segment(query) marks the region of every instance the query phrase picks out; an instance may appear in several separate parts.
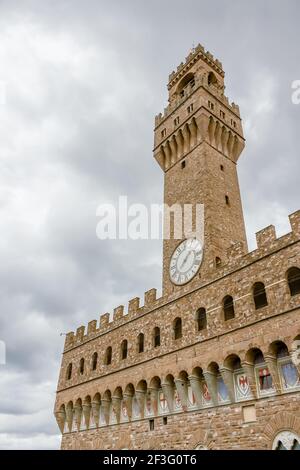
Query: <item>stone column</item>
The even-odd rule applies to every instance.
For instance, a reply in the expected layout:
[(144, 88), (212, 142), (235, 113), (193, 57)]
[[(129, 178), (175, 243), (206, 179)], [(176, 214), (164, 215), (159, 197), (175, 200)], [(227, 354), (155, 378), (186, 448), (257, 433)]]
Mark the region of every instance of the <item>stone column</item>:
[(153, 410), (153, 414), (156, 416), (158, 413), (158, 390), (155, 388), (150, 388), (149, 386), (148, 391), (150, 395), (151, 405)]
[(233, 372), (232, 370), (226, 367), (222, 367), (220, 370), (220, 372), (226, 387), (227, 388), (230, 401), (233, 403), (235, 402), (234, 382)]
[(132, 394), (124, 393), (123, 398), (124, 403), (127, 411), (128, 419), (131, 420), (132, 418), (132, 404), (133, 396)]
[(171, 384), (166, 382), (161, 384), (162, 385), (162, 389), (167, 402), (169, 411), (172, 412), (173, 412), (174, 408), (174, 386)]
[(112, 399), (112, 407), (113, 411), (115, 414), (117, 423), (119, 424), (120, 423), (121, 407), (121, 398), (116, 396), (113, 396)]
[(216, 406), (218, 403), (217, 384), (217, 379), (216, 374), (213, 373), (209, 371), (204, 371), (203, 374), (212, 400), (213, 405)]
[(64, 429), (66, 420), (66, 412), (63, 410), (61, 410), (54, 413), (57, 423), (62, 434), (64, 433)]
[(250, 389), (254, 399), (258, 397), (257, 392), (256, 380), (255, 375), (254, 365), (246, 361), (241, 364), (244, 371), (247, 377), (249, 384)]
[(187, 409), (188, 390), (187, 389), (187, 382), (181, 379), (175, 379), (175, 385), (181, 402), (183, 410), (186, 411)]
[(140, 415), (141, 418), (144, 418), (145, 400), (145, 398), (146, 392), (141, 390), (136, 390), (135, 395), (138, 403)]
[(277, 363), (277, 359), (275, 356), (269, 355), (265, 355), (265, 361), (272, 377), (273, 384), (277, 394), (279, 394), (282, 392), (280, 380)]
[(202, 396), (201, 381), (199, 378), (199, 377), (191, 375), (191, 376), (188, 377), (189, 379), (190, 384), (196, 400), (197, 405), (200, 407), (202, 406)]
[(101, 409), (103, 412), (104, 417), (105, 419), (106, 425), (109, 425), (110, 416), (110, 412), (111, 400), (102, 398), (101, 401)]
[(95, 426), (97, 427), (99, 426), (100, 410), (100, 402), (96, 401), (92, 401), (91, 405), (93, 417), (94, 418)]
[(87, 429), (89, 429), (90, 424), (91, 408), (91, 404), (89, 403), (83, 403), (83, 407), (82, 405), (83, 410), (84, 420), (86, 428)]

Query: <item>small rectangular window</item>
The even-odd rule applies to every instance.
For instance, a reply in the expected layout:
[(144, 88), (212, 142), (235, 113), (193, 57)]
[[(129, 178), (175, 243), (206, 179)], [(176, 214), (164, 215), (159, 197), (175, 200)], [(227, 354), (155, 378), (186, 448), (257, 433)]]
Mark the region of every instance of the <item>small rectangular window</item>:
[(164, 137), (166, 136), (166, 129), (163, 129), (161, 132), (161, 136)]
[(189, 105), (187, 109), (188, 114), (191, 114), (189, 113), (193, 112), (193, 103)]
[(208, 101), (208, 107), (212, 110), (214, 110), (214, 103), (213, 103), (210, 101)]
[(181, 163), (181, 169), (184, 169), (186, 165), (186, 163), (184, 159)]
[(163, 417), (163, 425), (167, 425), (168, 420), (167, 417)]
[(179, 123), (179, 117), (176, 117), (174, 120), (174, 124), (176, 127)]
[(154, 430), (154, 419), (150, 419), (149, 422), (149, 430), (152, 431)]
[(221, 109), (220, 111), (220, 115), (222, 119), (225, 119), (225, 114)]

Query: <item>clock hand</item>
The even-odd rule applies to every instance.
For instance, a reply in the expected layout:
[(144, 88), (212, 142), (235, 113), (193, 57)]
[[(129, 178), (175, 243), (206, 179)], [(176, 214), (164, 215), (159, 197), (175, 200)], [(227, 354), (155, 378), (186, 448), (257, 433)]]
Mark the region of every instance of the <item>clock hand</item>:
[(187, 254), (180, 267), (181, 270), (186, 263), (192, 251), (195, 251), (193, 250), (189, 250)]

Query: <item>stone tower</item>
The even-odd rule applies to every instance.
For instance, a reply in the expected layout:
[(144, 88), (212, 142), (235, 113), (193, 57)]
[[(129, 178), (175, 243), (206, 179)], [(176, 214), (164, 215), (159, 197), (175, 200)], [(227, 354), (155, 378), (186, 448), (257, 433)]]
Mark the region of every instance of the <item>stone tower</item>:
[[(154, 156), (164, 172), (164, 202), (169, 206), (176, 204), (204, 204), (204, 259), (198, 275), (205, 276), (206, 272), (225, 261), (227, 248), (239, 241), (247, 248), (247, 244), (236, 165), (244, 146), (244, 140), (239, 108), (235, 103), (230, 104), (224, 93), (224, 73), (221, 63), (199, 44), (169, 77), (168, 89), (169, 93), (169, 106), (155, 118), (155, 129)], [(163, 293), (169, 293), (182, 290), (182, 286), (177, 286), (170, 282), (169, 273), (170, 258), (179, 241), (172, 237), (164, 240), (163, 261)], [(189, 283), (189, 287), (193, 288), (197, 279)]]

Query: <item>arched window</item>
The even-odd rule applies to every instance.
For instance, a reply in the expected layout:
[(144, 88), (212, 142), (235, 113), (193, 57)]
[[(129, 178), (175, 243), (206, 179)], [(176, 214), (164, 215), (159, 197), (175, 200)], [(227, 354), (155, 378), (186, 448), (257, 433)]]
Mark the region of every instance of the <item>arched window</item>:
[(175, 340), (180, 339), (182, 336), (182, 322), (181, 318), (176, 318), (173, 323), (174, 337)]
[(98, 356), (97, 352), (94, 352), (94, 353), (92, 357), (92, 369), (93, 371), (96, 370), (97, 366)]
[(198, 331), (200, 331), (207, 328), (207, 319), (206, 312), (205, 308), (199, 308), (196, 313), (196, 317), (197, 327)]
[(217, 79), (214, 73), (212, 72), (211, 71), (208, 75), (208, 82), (209, 86), (211, 84), (215, 84), (217, 83)]
[(287, 272), (287, 278), (291, 296), (295, 295), (300, 294), (300, 269), (295, 267), (291, 267)]
[(253, 289), (253, 297), (255, 305), (256, 310), (257, 310), (264, 307), (268, 305), (268, 302), (265, 289), (265, 285), (261, 282), (258, 282), (254, 284)]
[(84, 362), (85, 364), (84, 358), (81, 358), (80, 360), (79, 371), (81, 375), (84, 373)]
[(229, 295), (224, 298), (223, 302), (224, 320), (227, 321), (234, 318), (235, 317), (234, 302), (232, 296), (229, 296)]
[(195, 78), (193, 73), (189, 73), (184, 77), (183, 77), (179, 84), (177, 88), (177, 94), (181, 97), (185, 96), (186, 92), (186, 89), (189, 87), (193, 88), (195, 85)]
[(144, 352), (144, 334), (142, 333), (141, 332), (138, 336), (138, 353), (140, 353)]
[(105, 355), (105, 365), (110, 365), (112, 361), (112, 347), (110, 346), (108, 347), (107, 347)]
[(293, 432), (294, 431), (282, 431), (274, 438), (272, 449), (275, 450), (300, 450), (300, 437)]
[(155, 327), (153, 331), (153, 342), (154, 348), (159, 347), (160, 345), (160, 329), (159, 327)]
[(70, 363), (67, 368), (66, 379), (69, 380), (71, 379), (72, 375), (72, 363)]
[(121, 344), (121, 359), (123, 360), (127, 358), (128, 350), (128, 343), (126, 339), (124, 339)]

